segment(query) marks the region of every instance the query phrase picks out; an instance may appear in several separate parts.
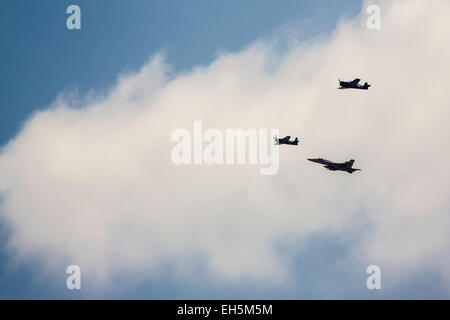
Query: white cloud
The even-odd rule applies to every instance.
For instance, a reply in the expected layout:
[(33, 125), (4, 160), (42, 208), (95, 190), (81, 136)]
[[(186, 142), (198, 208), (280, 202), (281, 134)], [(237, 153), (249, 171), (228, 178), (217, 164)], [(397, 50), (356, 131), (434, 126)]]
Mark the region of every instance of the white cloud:
[[(341, 22), (332, 36), (313, 43), (297, 43), (281, 57), (274, 53), (271, 43), (258, 42), (241, 52), (221, 55), (214, 63), (171, 77), (162, 56), (157, 55), (137, 73), (122, 76), (107, 97), (79, 108), (70, 108), (70, 101), (61, 98), (48, 110), (36, 113), (0, 154), (1, 215), (11, 230), (10, 247), (19, 258), (38, 256), (47, 265), (78, 264), (94, 278), (106, 278), (129, 271), (135, 278), (155, 277), (169, 263), (178, 275), (189, 274), (195, 264), (201, 260), (210, 276), (232, 282), (244, 279), (277, 283), (289, 275), (288, 262), (276, 252), (276, 244), (285, 241), (301, 242), (317, 231), (357, 232), (360, 226), (355, 217), (363, 214), (371, 226), (356, 245), (353, 258), (368, 264), (378, 264), (402, 281), (426, 270), (442, 273), (444, 286), (449, 290), (450, 200), (449, 142), (450, 96), (448, 85), (450, 41), (447, 34), (450, 17), (450, 3), (446, 1), (380, 1), (382, 21), (381, 30), (372, 31), (365, 28), (365, 12), (355, 20)], [(259, 176), (259, 166), (174, 166), (170, 160), (171, 132), (177, 128), (192, 128), (193, 120), (201, 120), (206, 128), (280, 128), (282, 134), (299, 135), (300, 148), (282, 148), (279, 173), (274, 177)], [(356, 159), (355, 166), (364, 170), (351, 175), (330, 172), (304, 159), (318, 156), (339, 160)], [(373, 85), (367, 92), (336, 90), (337, 78), (350, 79), (357, 76)]]

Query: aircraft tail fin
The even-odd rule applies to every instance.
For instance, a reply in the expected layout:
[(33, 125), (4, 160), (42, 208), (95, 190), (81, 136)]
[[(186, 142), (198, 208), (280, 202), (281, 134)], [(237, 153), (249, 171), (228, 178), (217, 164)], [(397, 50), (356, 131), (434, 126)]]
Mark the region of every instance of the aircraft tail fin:
[(355, 160), (352, 159), (346, 163), (348, 164), (350, 168), (353, 166)]

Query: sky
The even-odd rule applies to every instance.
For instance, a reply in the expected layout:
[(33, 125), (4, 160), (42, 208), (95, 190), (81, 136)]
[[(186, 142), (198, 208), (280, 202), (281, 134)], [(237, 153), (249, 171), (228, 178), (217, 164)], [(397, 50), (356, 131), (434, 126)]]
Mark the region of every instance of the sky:
[[(141, 299), (269, 298), (274, 299), (335, 299), (448, 298), (450, 294), (449, 253), (449, 152), (447, 147), (450, 94), (446, 93), (445, 82), (450, 66), (446, 53), (450, 47), (446, 32), (450, 10), (448, 2), (396, 1), (202, 1), (124, 1), (76, 1), (81, 9), (81, 30), (66, 29), (68, 1), (5, 1), (1, 3), (0, 35), (6, 46), (0, 51), (1, 72), (0, 181), (1, 204), (0, 291), (1, 299), (108, 298)], [(191, 127), (199, 119), (209, 128), (279, 128), (282, 133), (300, 136), (300, 149), (281, 149), (280, 170), (276, 176), (260, 176), (253, 166), (174, 166), (170, 159), (172, 130)], [(321, 156), (344, 161), (352, 157), (363, 170), (352, 175), (330, 172), (304, 159)], [(373, 85), (366, 93), (336, 90), (337, 78), (352, 79), (359, 77)], [(382, 290), (366, 289), (366, 267), (375, 264), (382, 269)], [(81, 265), (82, 290), (66, 290), (67, 265)], [(381, 7), (381, 30), (368, 30), (366, 9), (371, 3)], [(430, 167), (430, 154), (434, 155), (435, 164)]]

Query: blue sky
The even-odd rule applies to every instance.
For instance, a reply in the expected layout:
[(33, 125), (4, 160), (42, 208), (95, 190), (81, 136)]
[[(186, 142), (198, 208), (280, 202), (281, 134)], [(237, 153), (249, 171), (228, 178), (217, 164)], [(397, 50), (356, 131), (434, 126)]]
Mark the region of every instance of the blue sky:
[[(178, 72), (200, 65), (207, 65), (214, 60), (219, 52), (232, 52), (241, 50), (258, 39), (269, 39), (279, 30), (287, 26), (299, 28), (299, 40), (305, 40), (332, 32), (340, 18), (356, 16), (361, 10), (361, 0), (326, 1), (270, 0), (196, 0), (188, 1), (100, 0), (56, 1), (6, 0), (0, 4), (0, 35), (3, 45), (0, 54), (2, 69), (0, 76), (1, 97), (0, 144), (4, 145), (17, 134), (25, 120), (36, 111), (46, 108), (62, 92), (77, 91), (82, 96), (92, 91), (105, 92), (113, 85), (121, 72), (138, 70), (153, 54), (164, 51), (168, 63)], [(105, 297), (112, 298), (322, 298), (324, 293), (317, 290), (315, 281), (319, 278), (308, 276), (323, 271), (328, 279), (336, 279), (336, 287), (344, 283), (351, 289), (350, 293), (344, 288), (336, 288), (336, 292), (348, 298), (422, 297), (425, 291), (430, 298), (443, 294), (435, 283), (440, 279), (436, 274), (423, 274), (406, 290), (395, 288), (388, 293), (368, 291), (364, 286), (367, 275), (359, 265), (339, 265), (340, 258), (349, 254), (355, 239), (336, 240), (339, 236), (325, 233), (310, 238), (306, 249), (290, 268), (302, 270), (307, 280), (297, 287), (295, 283), (289, 288), (278, 288), (268, 291), (255, 285), (242, 287), (226, 286), (210, 278), (198, 283), (173, 279), (170, 272), (154, 280), (147, 280), (137, 286), (121, 287), (120, 291), (112, 291), (96, 296), (86, 284), (82, 292), (68, 291), (64, 288), (66, 275), (62, 272), (51, 281), (41, 276), (40, 262), (16, 263), (5, 245), (8, 238), (7, 226), (3, 223), (0, 230), (0, 299)], [(81, 7), (82, 30), (69, 31), (66, 27), (66, 9), (72, 3)]]
[(257, 39), (270, 37), (276, 29), (288, 24), (305, 26), (303, 37), (307, 37), (332, 30), (340, 16), (352, 16), (360, 12), (360, 1), (353, 0), (337, 1), (307, 1), (285, 0), (281, 3), (272, 0), (224, 1), (193, 0), (188, 7), (184, 0), (156, 1), (134, 0), (130, 2), (117, 0), (107, 1), (76, 1), (82, 12), (82, 30), (70, 31), (66, 28), (66, 8), (74, 1), (54, 1), (50, 0), (32, 1), (21, 0), (17, 1), (8, 0), (1, 3), (0, 22), (0, 36), (4, 45), (0, 53), (3, 71), (0, 76), (2, 119), (0, 133), (0, 144), (4, 143), (14, 136), (23, 121), (35, 110), (48, 106), (61, 91), (77, 89), (81, 95), (91, 90), (101, 91), (109, 88), (115, 81), (118, 74), (126, 70), (136, 70), (145, 63), (152, 54), (165, 49), (168, 61), (177, 71), (210, 63), (219, 51), (238, 51)]

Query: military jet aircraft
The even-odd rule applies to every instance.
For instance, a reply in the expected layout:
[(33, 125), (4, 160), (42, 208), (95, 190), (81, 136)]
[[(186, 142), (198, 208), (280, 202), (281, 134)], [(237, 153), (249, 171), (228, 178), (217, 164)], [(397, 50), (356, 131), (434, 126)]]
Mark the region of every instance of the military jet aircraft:
[(363, 86), (359, 84), (360, 80), (361, 79), (357, 78), (352, 81), (346, 82), (347, 81), (342, 81), (339, 79), (338, 78), (340, 87), (337, 89), (361, 89), (366, 90), (372, 85), (369, 85), (366, 81)]
[(342, 163), (336, 163), (325, 159), (319, 158), (317, 159), (307, 159), (310, 161), (322, 164), (324, 165), (324, 167), (332, 171), (345, 171), (351, 174), (355, 171), (358, 171), (362, 169), (360, 169), (352, 168), (354, 161), (353, 159), (349, 161)]
[(299, 139), (296, 137), (294, 141), (289, 141), (291, 137), (292, 136), (287, 136), (283, 138), (279, 138), (275, 136), (274, 138), (275, 144), (276, 145), (288, 144), (289, 145), (298, 145)]

